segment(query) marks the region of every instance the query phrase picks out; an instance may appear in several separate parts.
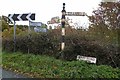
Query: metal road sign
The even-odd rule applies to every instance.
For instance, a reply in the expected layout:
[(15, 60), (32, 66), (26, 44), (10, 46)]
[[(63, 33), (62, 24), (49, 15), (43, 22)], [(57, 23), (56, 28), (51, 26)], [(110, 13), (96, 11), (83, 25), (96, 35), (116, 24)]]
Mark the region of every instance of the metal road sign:
[(29, 25), (32, 26), (41, 26), (42, 24), (42, 22), (34, 22), (30, 21)]
[(88, 15), (84, 12), (66, 12), (66, 16), (85, 16)]
[[(9, 22), (10, 22), (14, 21), (14, 53), (16, 50), (16, 27), (15, 23), (17, 23), (15, 21), (29, 21), (30, 24), (30, 21), (35, 20), (35, 13), (28, 13), (26, 14), (9, 14), (8, 16)], [(30, 26), (28, 26), (29, 31), (30, 33)], [(28, 48), (28, 52), (29, 54), (29, 50)]]
[(27, 14), (10, 14), (8, 15), (9, 21), (30, 21), (35, 20), (35, 13), (29, 13)]
[(96, 63), (96, 60), (98, 60), (94, 57), (89, 57), (77, 55), (77, 60), (81, 60), (86, 61), (90, 63)]

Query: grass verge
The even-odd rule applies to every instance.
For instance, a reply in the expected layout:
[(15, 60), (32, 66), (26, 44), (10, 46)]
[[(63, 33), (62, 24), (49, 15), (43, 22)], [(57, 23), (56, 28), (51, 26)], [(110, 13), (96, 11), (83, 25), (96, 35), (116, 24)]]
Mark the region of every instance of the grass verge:
[(109, 66), (102, 65), (98, 66), (94, 64), (87, 64), (86, 62), (82, 61), (64, 61), (58, 60), (52, 57), (40, 55), (27, 54), (19, 53), (21, 52), (11, 53), (3, 52), (2, 57), (3, 64), (3, 68), (4, 68), (14, 71), (18, 73), (24, 74), (30, 77), (37, 78), (120, 78), (120, 69), (116, 68), (113, 68)]

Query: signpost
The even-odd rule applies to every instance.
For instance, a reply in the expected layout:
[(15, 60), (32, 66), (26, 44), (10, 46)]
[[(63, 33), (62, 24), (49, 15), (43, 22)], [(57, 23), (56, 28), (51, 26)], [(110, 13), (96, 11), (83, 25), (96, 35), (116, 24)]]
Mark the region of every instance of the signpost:
[(64, 40), (65, 36), (65, 13), (66, 15), (65, 7), (65, 3), (63, 3), (62, 18), (61, 19), (62, 31), (61, 36), (62, 34), (62, 41), (61, 46), (61, 50), (64, 50), (65, 44)]
[[(16, 50), (15, 51), (16, 44), (16, 24), (15, 26), (16, 22), (15, 21), (29, 21), (29, 22), (33, 20), (35, 20), (35, 13), (28, 13), (26, 14), (9, 14), (8, 16), (9, 22), (13, 22), (14, 21), (14, 53)], [(30, 31), (30, 28), (29, 29)]]
[(64, 43), (65, 38), (64, 40), (65, 36), (65, 16), (86, 16), (88, 15), (84, 12), (66, 12), (65, 7), (65, 3), (63, 3), (62, 18), (61, 19), (62, 31), (62, 35), (61, 33), (62, 37), (61, 50), (64, 50), (65, 46), (65, 41)]
[(15, 37), (16, 33), (16, 24), (15, 26), (16, 22), (14, 20), (14, 41), (13, 39), (14, 43), (14, 51), (15, 53), (16, 41), (16, 35)]

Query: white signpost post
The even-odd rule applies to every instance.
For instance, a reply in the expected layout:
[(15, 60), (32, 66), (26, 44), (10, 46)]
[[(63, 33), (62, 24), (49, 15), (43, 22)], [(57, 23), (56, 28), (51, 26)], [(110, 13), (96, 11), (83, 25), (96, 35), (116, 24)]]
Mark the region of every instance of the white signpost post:
[(61, 50), (64, 50), (65, 46), (64, 38), (65, 34), (65, 16), (86, 16), (88, 15), (84, 12), (66, 12), (65, 7), (65, 3), (63, 3), (62, 18), (61, 22), (62, 26), (62, 40), (63, 40), (61, 44)]

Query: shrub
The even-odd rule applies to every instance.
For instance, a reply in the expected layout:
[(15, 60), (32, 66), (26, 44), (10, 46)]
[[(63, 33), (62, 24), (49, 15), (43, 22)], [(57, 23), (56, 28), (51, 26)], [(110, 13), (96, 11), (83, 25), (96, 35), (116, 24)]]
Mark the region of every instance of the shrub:
[(103, 44), (102, 45), (101, 40), (97, 40), (89, 39), (89, 37), (81, 36), (79, 33), (81, 32), (76, 32), (78, 31), (75, 32), (71, 34), (67, 34), (65, 37), (65, 45), (66, 45), (64, 50), (63, 51), (59, 53), (60, 58), (67, 60), (75, 60), (77, 55), (88, 56), (92, 57), (96, 57), (97, 59), (97, 64), (105, 64), (110, 65), (114, 67), (120, 67), (120, 55), (117, 49), (117, 48), (118, 47), (113, 44)]
[[(54, 37), (53, 33), (52, 35), (53, 32), (43, 33), (39, 33), (31, 32), (29, 35), (25, 33), (22, 33), (18, 35), (16, 35), (16, 51), (18, 51), (26, 53), (30, 52), (29, 53), (37, 54), (54, 55), (55, 52), (56, 54), (59, 49), (59, 45), (58, 38)], [(10, 52), (14, 51), (14, 45), (13, 38), (3, 38), (3, 50), (8, 51), (12, 51)]]
[(7, 51), (11, 52), (14, 51), (14, 43), (13, 38), (4, 38), (6, 39), (2, 39), (2, 51)]
[[(16, 51), (18, 51), (26, 53), (41, 54), (47, 55), (54, 56), (57, 58), (60, 58), (66, 60), (76, 60), (77, 55), (85, 56), (96, 57), (97, 59), (97, 64), (105, 64), (110, 65), (114, 67), (120, 67), (120, 55), (118, 50), (117, 52), (117, 46), (114, 44), (109, 43), (106, 44), (100, 40), (90, 36), (87, 31), (76, 30), (68, 28), (66, 28), (66, 33), (67, 33), (65, 37), (65, 49), (62, 51), (60, 51), (61, 37), (61, 29), (51, 30), (46, 33), (35, 33), (33, 32), (29, 34), (31, 35), (26, 34), (26, 32), (24, 33), (18, 34), (16, 38)], [(3, 38), (3, 50), (9, 51), (13, 51), (14, 50), (13, 41), (12, 37), (10, 38)]]

